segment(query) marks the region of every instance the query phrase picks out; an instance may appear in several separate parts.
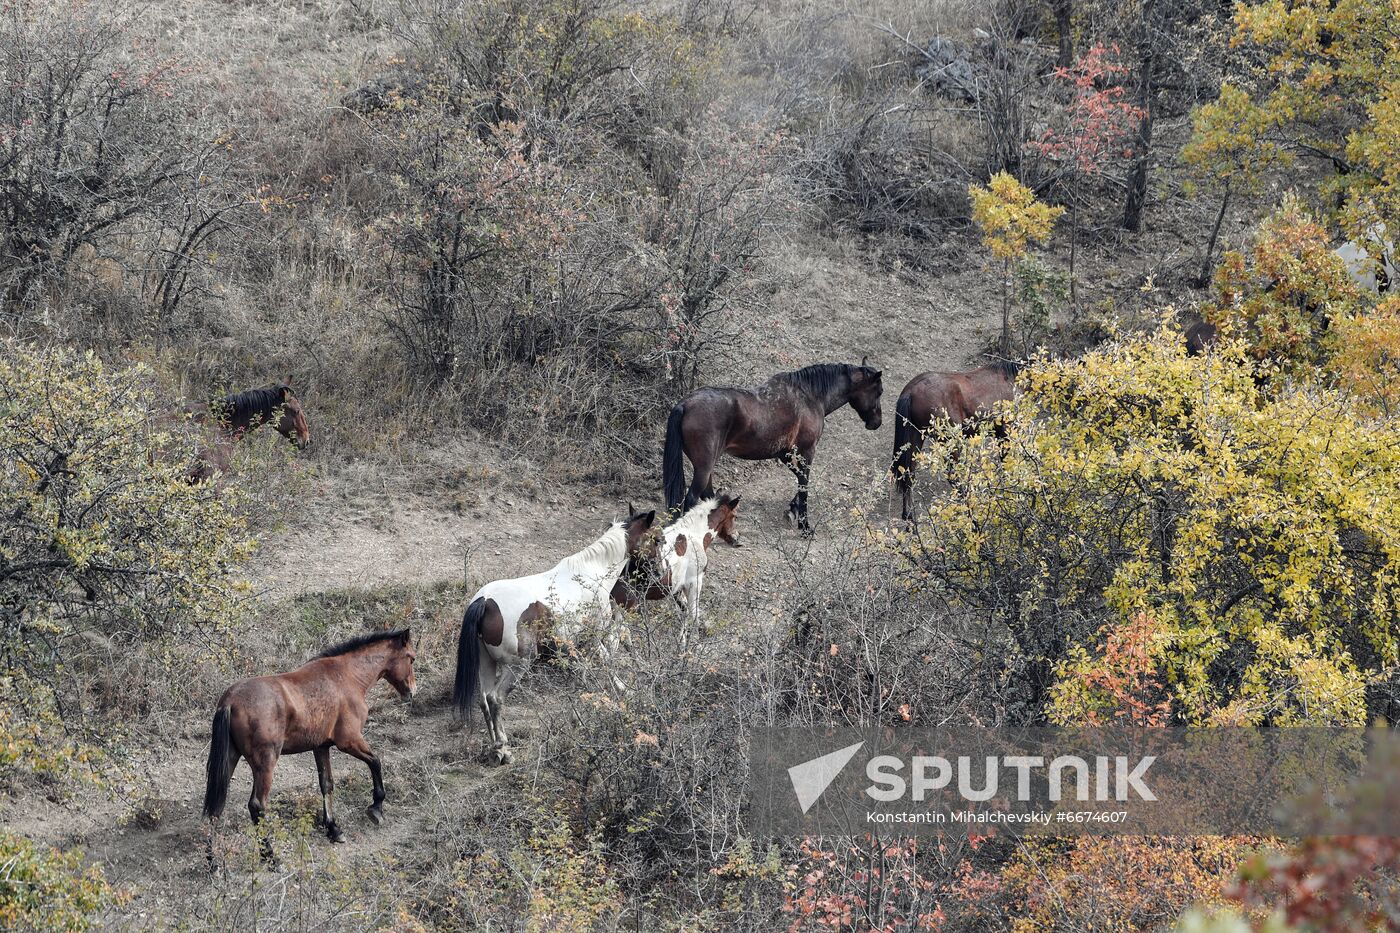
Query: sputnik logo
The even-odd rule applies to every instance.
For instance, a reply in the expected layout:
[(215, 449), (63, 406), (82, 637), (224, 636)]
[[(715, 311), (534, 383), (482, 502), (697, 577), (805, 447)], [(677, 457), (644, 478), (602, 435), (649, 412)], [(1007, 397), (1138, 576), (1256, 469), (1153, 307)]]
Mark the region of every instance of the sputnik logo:
[(804, 816), (866, 742), (862, 741), (789, 768), (788, 773), (802, 812)]

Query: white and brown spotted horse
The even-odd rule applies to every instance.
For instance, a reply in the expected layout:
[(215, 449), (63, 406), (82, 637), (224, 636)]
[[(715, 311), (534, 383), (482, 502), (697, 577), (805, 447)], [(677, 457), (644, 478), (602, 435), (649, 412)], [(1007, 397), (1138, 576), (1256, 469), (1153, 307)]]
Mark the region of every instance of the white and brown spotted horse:
[(742, 546), (736, 525), (739, 496), (721, 495), (701, 501), (679, 519), (663, 529), (656, 564), (651, 565), (637, 558), (629, 560), (628, 568), (612, 588), (613, 603), (624, 609), (635, 609), (645, 600), (674, 599), (682, 611), (686, 622), (681, 631), (682, 646), (692, 625), (698, 632), (700, 619), (699, 601), (711, 548), (715, 540), (722, 540), (734, 547)]
[[(656, 560), (656, 536), (651, 534), (656, 516), (655, 510), (630, 515), (626, 520), (612, 525), (598, 540), (544, 572), (525, 577), (491, 582), (476, 592), (464, 615), (459, 641), (453, 700), (459, 715), (465, 718), (477, 693), (498, 763), (510, 762), (509, 740), (501, 718), (502, 708), (519, 675), (521, 666), (535, 657), (543, 640), (572, 641), (590, 624), (597, 626), (598, 652), (607, 666), (620, 641), (610, 606), (610, 594), (629, 557), (641, 551), (641, 560)], [(614, 672), (612, 679), (619, 692), (626, 689)]]

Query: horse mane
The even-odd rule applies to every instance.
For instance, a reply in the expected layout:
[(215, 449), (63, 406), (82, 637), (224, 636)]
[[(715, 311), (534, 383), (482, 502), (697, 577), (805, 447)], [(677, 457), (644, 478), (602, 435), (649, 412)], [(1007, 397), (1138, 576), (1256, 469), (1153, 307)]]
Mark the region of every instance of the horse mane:
[(266, 416), (283, 404), (283, 392), (290, 387), (284, 384), (273, 384), (266, 386), (247, 390), (225, 396), (209, 406), (221, 417), (232, 423), (236, 423), (255, 416)]
[(996, 358), (985, 367), (995, 371), (1000, 375), (1010, 381), (1016, 380), (1026, 365), (1024, 361)]
[(608, 565), (625, 560), (626, 534), (624, 523), (614, 523), (600, 538), (578, 552), (565, 558), (561, 563), (574, 567), (589, 564), (599, 564)]
[(719, 498), (708, 498), (697, 503), (683, 515), (665, 528), (665, 536), (669, 542), (673, 542), (678, 534), (684, 533), (693, 535), (702, 531), (708, 531), (708, 520), (711, 514), (719, 504)]
[(794, 385), (816, 396), (825, 396), (844, 381), (848, 381), (854, 372), (859, 371), (872, 375), (877, 371), (867, 366), (856, 366), (844, 363), (822, 363), (808, 366), (798, 370), (778, 374), (773, 377), (773, 381), (779, 381)]
[(315, 659), (329, 658), (344, 655), (371, 644), (379, 642), (402, 638), (409, 634), (410, 628), (373, 632), (354, 637), (328, 648), (316, 655)]

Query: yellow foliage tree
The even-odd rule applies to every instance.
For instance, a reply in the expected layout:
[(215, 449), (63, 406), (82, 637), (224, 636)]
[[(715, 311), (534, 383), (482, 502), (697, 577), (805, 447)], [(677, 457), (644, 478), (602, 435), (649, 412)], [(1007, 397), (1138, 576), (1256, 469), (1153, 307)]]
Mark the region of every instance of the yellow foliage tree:
[(1389, 295), (1367, 313), (1355, 312), (1337, 322), (1337, 351), (1331, 363), (1342, 385), (1381, 415), (1392, 418), (1400, 409), (1400, 293)]
[(982, 241), (993, 256), (1002, 262), (1002, 332), (1000, 353), (1009, 359), (1011, 349), (1010, 326), (1010, 275), (1012, 263), (1025, 257), (1032, 243), (1044, 243), (1050, 236), (1055, 221), (1064, 211), (1063, 207), (1048, 205), (1038, 200), (1030, 189), (1006, 172), (999, 172), (991, 177), (987, 186), (970, 185), (969, 192), (972, 203), (972, 218), (982, 232)]
[(1367, 683), (1397, 662), (1400, 585), (1400, 451), (1388, 426), (1368, 418), (1349, 394), (1313, 385), (1286, 384), (1264, 396), (1236, 345), (1199, 359), (1186, 357), (1179, 333), (1166, 327), (1151, 337), (1113, 344), (1071, 361), (1043, 362), (1023, 376), (1024, 395), (1006, 411), (1006, 441), (979, 436), (949, 440), (958, 482), (933, 501), (926, 521), (885, 538), (886, 547), (908, 562), (910, 588), (1000, 621), (1008, 636), (1008, 662), (1042, 713), (1065, 666), (1102, 626), (1126, 625), (1145, 612), (1156, 622), (1150, 650), (1159, 662), (1176, 722), (1364, 724)]
[(1294, 376), (1312, 377), (1317, 367), (1328, 359), (1336, 342), (1330, 325), (1357, 310), (1360, 295), (1341, 258), (1331, 250), (1327, 232), (1294, 195), (1289, 194), (1276, 212), (1259, 225), (1248, 253), (1227, 251), (1215, 277), (1215, 300), (1204, 308), (1206, 318), (1217, 325), (1225, 336), (1242, 338), (1254, 358), (1277, 365)]
[[(120, 651), (138, 647), (150, 653), (154, 673), (179, 652), (211, 643), (230, 624), (241, 593), (231, 573), (252, 551), (237, 491), (187, 481), (199, 441), (151, 395), (151, 377), (143, 369), (110, 369), (94, 356), (32, 349), (13, 343), (0, 345), (0, 711), (0, 772), (83, 770), (88, 753), (80, 739), (98, 735), (82, 726), (84, 659), (96, 645)], [(104, 738), (119, 731), (107, 723)]]
[(1254, 195), (1260, 191), (1267, 171), (1292, 161), (1292, 155), (1270, 137), (1278, 122), (1275, 114), (1256, 104), (1244, 90), (1227, 83), (1222, 86), (1218, 99), (1200, 107), (1193, 113), (1193, 135), (1181, 152), (1181, 157), (1193, 176), (1186, 188), (1191, 195), (1204, 188), (1219, 192), (1220, 203), (1208, 240), (1198, 280), (1199, 288), (1208, 284), (1216, 245), (1223, 222), (1233, 197), (1237, 195)]
[(1346, 204), (1340, 219), (1355, 239), (1374, 239), (1379, 225), (1400, 231), (1400, 40), (1394, 26), (1400, 15), (1393, 0), (1266, 0), (1237, 5), (1235, 46), (1247, 50), (1246, 61), (1258, 63), (1255, 85), (1259, 87), (1258, 104), (1294, 152), (1321, 159), (1335, 170), (1323, 190)]

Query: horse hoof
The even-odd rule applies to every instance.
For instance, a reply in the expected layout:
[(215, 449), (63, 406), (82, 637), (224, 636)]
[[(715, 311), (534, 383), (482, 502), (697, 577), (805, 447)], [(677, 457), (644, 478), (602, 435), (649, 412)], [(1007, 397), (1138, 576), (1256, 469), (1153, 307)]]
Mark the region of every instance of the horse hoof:
[(495, 757), (499, 765), (509, 765), (513, 759), (513, 754), (507, 749), (495, 749)]
[(338, 826), (333, 824), (328, 830), (328, 838), (333, 843), (342, 843), (346, 840), (344, 834)]
[(367, 809), (367, 813), (373, 822), (377, 825), (381, 825), (383, 821), (382, 811), (379, 807), (371, 806)]

